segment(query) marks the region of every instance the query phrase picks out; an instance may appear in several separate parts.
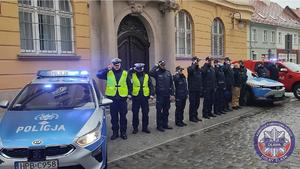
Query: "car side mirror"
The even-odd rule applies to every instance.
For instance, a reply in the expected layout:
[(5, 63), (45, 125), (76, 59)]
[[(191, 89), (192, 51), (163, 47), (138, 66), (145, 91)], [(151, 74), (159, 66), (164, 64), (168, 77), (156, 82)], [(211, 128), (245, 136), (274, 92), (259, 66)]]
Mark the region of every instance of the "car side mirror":
[(9, 105), (9, 101), (5, 100), (1, 101), (0, 102), (0, 108), (2, 108), (6, 109)]
[(281, 67), (280, 72), (287, 72), (288, 71), (287, 68), (282, 68)]
[(100, 102), (99, 106), (107, 106), (111, 104), (112, 103), (114, 102), (112, 100), (107, 98), (103, 98)]

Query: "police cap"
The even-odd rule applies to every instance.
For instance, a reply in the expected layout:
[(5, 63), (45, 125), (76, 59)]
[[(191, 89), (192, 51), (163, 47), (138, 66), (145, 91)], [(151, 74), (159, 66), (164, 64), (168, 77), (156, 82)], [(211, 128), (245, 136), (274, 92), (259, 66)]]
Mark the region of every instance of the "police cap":
[(122, 60), (118, 58), (114, 58), (114, 60), (113, 58), (111, 62), (113, 63), (111, 64), (118, 64), (122, 62)]

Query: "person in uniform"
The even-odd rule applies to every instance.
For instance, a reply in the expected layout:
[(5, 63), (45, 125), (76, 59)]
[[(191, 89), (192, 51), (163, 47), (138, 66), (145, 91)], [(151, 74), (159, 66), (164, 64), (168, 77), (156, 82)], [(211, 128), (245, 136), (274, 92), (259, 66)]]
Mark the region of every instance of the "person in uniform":
[(247, 74), (247, 70), (244, 65), (244, 63), (241, 59), (239, 62), (240, 66), (240, 71), (241, 71), (240, 73), (242, 81), (241, 86), (240, 96), (239, 103), (240, 106), (246, 106), (245, 98), (246, 96), (246, 85), (248, 78)]
[(125, 140), (127, 139), (127, 133), (126, 135), (127, 125), (127, 117), (126, 119), (127, 111), (127, 98), (129, 94), (128, 92), (131, 91), (131, 84), (130, 79), (128, 76), (128, 72), (122, 69), (121, 66), (121, 60), (118, 58), (116, 58), (112, 60), (112, 64), (109, 64), (108, 67), (98, 71), (97, 76), (100, 79), (106, 80), (106, 87), (105, 94), (109, 99), (113, 100), (113, 102), (110, 106), (110, 110), (112, 127), (113, 133), (111, 137), (111, 140), (116, 140), (119, 136), (119, 131), (120, 129), (121, 138)]
[(175, 88), (175, 103), (176, 107), (175, 114), (175, 125), (181, 127), (186, 126), (186, 123), (183, 122), (184, 116), (184, 111), (188, 94), (187, 83), (187, 81), (185, 76), (183, 73), (184, 68), (180, 67), (182, 66), (177, 66), (176, 69), (176, 73), (173, 77), (174, 84)]
[(198, 109), (200, 105), (200, 98), (203, 91), (202, 78), (202, 71), (200, 67), (199, 68), (199, 63), (200, 59), (196, 57), (193, 57), (191, 66), (189, 66), (187, 70), (188, 74), (188, 82), (189, 100), (190, 104), (189, 105), (189, 119), (191, 122), (195, 122), (202, 121), (198, 116)]
[(257, 66), (256, 70), (255, 70), (257, 73), (258, 77), (267, 78), (269, 78), (268, 73), (268, 69), (261, 63), (260, 62)]
[(154, 97), (154, 91), (151, 79), (148, 74), (144, 72), (144, 68), (145, 64), (143, 63), (135, 63), (132, 72), (130, 72), (131, 76), (132, 87), (132, 91), (130, 92), (132, 97), (132, 109), (133, 117), (132, 121), (133, 131), (132, 133), (134, 134), (138, 133), (139, 119), (139, 110), (141, 107), (142, 111), (142, 132), (149, 133), (151, 132), (148, 128), (149, 120), (149, 104), (148, 100), (149, 98), (153, 99)]
[(234, 76), (234, 81), (232, 91), (232, 109), (235, 109), (236, 110), (240, 108), (239, 103), (240, 92), (242, 83), (241, 71), (239, 63), (235, 63), (234, 66), (233, 70)]
[(223, 69), (220, 64), (219, 61), (220, 60), (215, 59), (214, 62), (214, 68), (216, 76), (216, 90), (215, 94), (214, 109), (214, 114), (218, 115), (225, 114), (225, 112), (223, 111), (225, 107), (225, 98), (224, 93), (226, 89), (225, 79), (225, 75)]
[(224, 112), (227, 112), (232, 111), (229, 104), (231, 103), (232, 99), (232, 92), (233, 78), (233, 71), (231, 67), (231, 61), (229, 57), (226, 57), (224, 60), (223, 69), (225, 77), (225, 79), (226, 89), (224, 93), (225, 99), (225, 105)]
[(157, 111), (156, 115), (157, 129), (158, 131), (163, 132), (167, 129), (174, 129), (168, 125), (168, 118), (169, 114), (170, 102), (172, 100), (174, 100), (174, 87), (172, 77), (170, 71), (166, 70), (166, 65), (165, 61), (161, 60), (153, 67), (149, 73), (149, 75), (153, 77), (155, 80), (156, 86), (155, 84), (156, 98), (156, 109)]
[(210, 119), (210, 117), (215, 117), (217, 116), (212, 113), (212, 109), (214, 102), (214, 95), (216, 91), (216, 76), (215, 71), (212, 65), (212, 58), (210, 57), (206, 57), (205, 61), (206, 61), (202, 68), (203, 87), (204, 91), (204, 95), (203, 108), (202, 112), (203, 114), (203, 118)]

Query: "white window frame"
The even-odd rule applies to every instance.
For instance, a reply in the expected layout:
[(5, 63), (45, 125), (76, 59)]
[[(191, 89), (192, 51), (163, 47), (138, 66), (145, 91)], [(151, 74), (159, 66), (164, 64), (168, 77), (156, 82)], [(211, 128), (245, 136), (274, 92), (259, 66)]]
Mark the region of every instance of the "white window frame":
[(278, 32), (278, 43), (281, 44), (282, 44), (282, 33), (280, 32)]
[[(217, 18), (216, 17), (213, 21), (211, 28), (211, 53), (213, 57), (219, 58), (224, 57), (225, 54), (224, 49), (225, 51), (225, 30), (224, 25), (221, 19)], [(214, 43), (215, 38), (213, 37), (217, 36), (218, 38), (217, 38), (218, 40), (217, 45), (219, 46), (215, 46)], [(220, 48), (219, 43), (219, 39), (221, 36), (222, 38), (222, 45)], [(214, 28), (215, 22), (217, 25), (217, 33), (214, 32)], [(220, 34), (220, 30), (218, 29), (221, 25), (222, 30)], [(215, 53), (215, 48), (217, 48), (217, 53)], [(219, 53), (219, 51), (221, 48), (221, 53)]]
[(252, 41), (257, 41), (257, 30), (256, 29), (252, 29)]
[(275, 43), (276, 37), (275, 38), (276, 34), (275, 36), (275, 31), (272, 31), (271, 34), (271, 42), (274, 43)]
[[(193, 40), (192, 23), (192, 19), (188, 13), (186, 11), (182, 10), (178, 12), (175, 17), (176, 27), (176, 37), (175, 35), (176, 41), (176, 57), (190, 57), (192, 56), (193, 44)], [(184, 54), (179, 54), (180, 47), (179, 40), (179, 34), (181, 33), (184, 32), (185, 36), (184, 35), (185, 43), (184, 41), (185, 46), (185, 50)], [(184, 29), (180, 29), (179, 26), (179, 14), (181, 11), (184, 15)], [(188, 39), (188, 35), (190, 35), (190, 49), (187, 48)], [(190, 22), (190, 29), (187, 28), (188, 22), (187, 23), (188, 19)], [(190, 50), (190, 53), (187, 52)]]
[[(43, 54), (74, 54), (75, 52), (74, 26), (73, 15), (72, 6), (70, 0), (68, 0), (69, 6), (70, 11), (61, 11), (59, 8), (59, 0), (53, 0), (53, 9), (49, 8), (39, 7), (38, 4), (38, 0), (29, 0), (31, 1), (31, 5), (29, 5), (19, 4), (19, 12), (26, 12), (31, 13), (32, 21), (32, 28), (33, 34), (32, 32), (33, 38), (33, 50), (23, 49), (21, 49), (21, 53)], [(55, 50), (41, 50), (40, 48), (39, 27), (39, 22), (38, 18), (39, 14), (54, 16), (54, 37)], [(60, 23), (61, 17), (66, 18), (70, 18), (71, 22), (71, 48), (73, 48), (69, 51), (62, 51), (61, 46), (61, 27)]]
[(298, 38), (297, 34), (293, 34), (293, 44), (297, 44), (297, 36)]
[(265, 30), (263, 32), (263, 42), (267, 42), (268, 40), (268, 32), (269, 31)]

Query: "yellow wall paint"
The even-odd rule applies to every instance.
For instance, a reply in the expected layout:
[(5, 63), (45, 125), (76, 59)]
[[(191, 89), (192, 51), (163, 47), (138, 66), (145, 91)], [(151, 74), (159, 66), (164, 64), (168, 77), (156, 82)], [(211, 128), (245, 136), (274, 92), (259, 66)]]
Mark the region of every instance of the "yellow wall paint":
[(90, 22), (88, 12), (87, 0), (81, 0), (79, 1), (75, 0), (71, 1), (73, 14), (74, 33), (75, 45), (75, 54), (81, 56), (81, 59), (77, 61), (71, 61), (66, 60), (62, 61), (50, 61), (46, 60), (32, 61), (20, 61), (17, 57), (20, 53), (20, 40), (19, 19), (18, 0), (1, 0), (0, 27), (0, 52), (1, 50), (0, 59), (0, 91), (4, 90), (13, 89), (17, 89), (23, 87), (27, 83), (31, 81), (39, 69), (90, 69)]
[[(229, 56), (234, 60), (246, 58), (247, 56), (247, 20), (243, 21), (246, 23), (243, 29), (241, 29), (236, 25), (233, 27), (231, 20), (231, 13), (234, 11), (238, 11), (242, 13), (242, 17), (246, 19), (253, 13), (245, 10), (245, 6), (241, 6), (243, 10), (239, 11), (237, 8), (233, 9), (227, 6), (233, 5), (231, 4), (225, 4), (224, 0), (224, 5), (206, 1), (201, 1), (193, 0), (189, 1), (179, 0), (177, 2), (179, 3), (180, 9), (187, 11), (191, 15), (193, 22), (193, 54), (203, 59), (207, 56), (211, 56), (211, 28), (214, 18), (220, 18), (224, 24), (225, 30), (225, 49), (224, 47), (225, 56)], [(177, 60), (176, 64), (181, 65), (189, 66), (190, 61)], [(251, 7), (248, 8), (251, 12)], [(237, 19), (234, 23), (237, 24)], [(239, 5), (235, 5), (236, 7)]]

